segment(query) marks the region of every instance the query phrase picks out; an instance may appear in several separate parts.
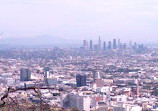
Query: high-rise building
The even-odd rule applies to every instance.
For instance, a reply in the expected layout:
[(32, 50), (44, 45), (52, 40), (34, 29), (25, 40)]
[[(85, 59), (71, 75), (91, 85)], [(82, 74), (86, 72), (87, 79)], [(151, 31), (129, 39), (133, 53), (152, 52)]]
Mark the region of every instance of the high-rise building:
[(101, 38), (99, 36), (98, 46), (98, 50), (101, 50), (102, 46), (101, 48)]
[(49, 67), (45, 67), (44, 70), (44, 77), (46, 85), (51, 85), (50, 80), (50, 74), (49, 69), (50, 71)]
[(45, 67), (44, 70), (44, 76), (45, 78), (49, 78), (50, 76), (49, 67)]
[(108, 48), (110, 51), (112, 48), (112, 46), (111, 41), (109, 41)]
[(85, 48), (86, 44), (86, 40), (83, 40), (83, 45)]
[(127, 46), (125, 42), (123, 45), (123, 49), (126, 50)]
[(76, 77), (76, 79), (77, 87), (86, 86), (86, 75), (84, 75), (78, 74)]
[(85, 40), (83, 40), (83, 48), (86, 49), (88, 48), (88, 42)]
[(93, 42), (94, 41), (90, 40), (90, 50), (93, 50)]
[(113, 49), (116, 49), (117, 47), (116, 39), (113, 39)]
[(106, 50), (106, 42), (104, 40), (103, 46), (103, 50)]
[(120, 48), (121, 43), (119, 38), (118, 40), (118, 48)]
[(93, 77), (94, 81), (98, 79), (102, 79), (102, 76), (100, 72), (98, 71), (96, 71), (93, 75)]
[(132, 46), (132, 41), (130, 41), (129, 43), (129, 47), (131, 50)]
[(138, 46), (136, 42), (135, 41), (133, 48), (133, 49), (137, 49)]
[(30, 80), (31, 76), (31, 71), (30, 70), (26, 68), (22, 68), (20, 71), (20, 80), (23, 81), (30, 81), (31, 79)]
[(98, 49), (98, 44), (95, 44), (94, 46), (94, 50), (97, 51)]

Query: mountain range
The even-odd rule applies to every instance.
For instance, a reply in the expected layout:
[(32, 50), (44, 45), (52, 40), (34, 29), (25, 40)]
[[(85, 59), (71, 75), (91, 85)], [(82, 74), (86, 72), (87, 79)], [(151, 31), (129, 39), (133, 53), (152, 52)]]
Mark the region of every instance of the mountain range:
[[(11, 46), (76, 46), (80, 45), (80, 42), (76, 40), (72, 40), (64, 38), (50, 36), (46, 35), (41, 35), (43, 36), (31, 37), (25, 38), (27, 37), (21, 38), (4, 38), (0, 40), (0, 44)], [(81, 42), (82, 44), (82, 41)]]

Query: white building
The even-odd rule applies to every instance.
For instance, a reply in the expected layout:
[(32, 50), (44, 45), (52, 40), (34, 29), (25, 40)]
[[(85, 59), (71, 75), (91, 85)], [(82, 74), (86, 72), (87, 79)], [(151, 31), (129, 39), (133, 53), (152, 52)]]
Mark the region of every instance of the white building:
[(7, 78), (6, 81), (8, 86), (13, 85), (15, 83), (15, 79), (13, 78)]
[(101, 72), (97, 72), (95, 73), (93, 78), (95, 79), (93, 80), (99, 79), (103, 78), (102, 77), (100, 73)]
[(72, 108), (76, 107), (78, 110), (83, 111), (83, 110), (86, 111), (90, 111), (90, 97), (89, 96), (85, 96), (77, 94), (67, 94), (69, 95), (62, 94), (61, 97), (61, 107), (68, 108)]
[(103, 86), (105, 87), (100, 87), (96, 89), (96, 92), (103, 93), (107, 93), (105, 94), (110, 93), (110, 91), (113, 91), (111, 90), (113, 89), (108, 86)]

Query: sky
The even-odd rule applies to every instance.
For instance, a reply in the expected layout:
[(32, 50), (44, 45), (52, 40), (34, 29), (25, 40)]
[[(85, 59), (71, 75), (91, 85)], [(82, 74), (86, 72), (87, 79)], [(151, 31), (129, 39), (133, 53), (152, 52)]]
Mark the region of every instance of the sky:
[(80, 41), (84, 39), (90, 40), (90, 39), (94, 40), (98, 40), (98, 37), (101, 36), (101, 39), (108, 41), (114, 38), (120, 38), (121, 40), (126, 42), (131, 40), (134, 41), (149, 43), (149, 42), (158, 43), (158, 0), (0, 0), (0, 32), (4, 32), (2, 38), (28, 38), (41, 36), (43, 35), (51, 37), (62, 38), (73, 41), (73, 40)]

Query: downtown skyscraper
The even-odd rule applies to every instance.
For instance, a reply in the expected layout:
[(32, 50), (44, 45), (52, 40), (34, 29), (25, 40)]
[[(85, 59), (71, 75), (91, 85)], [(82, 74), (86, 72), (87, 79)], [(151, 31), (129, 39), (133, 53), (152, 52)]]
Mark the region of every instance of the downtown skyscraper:
[(112, 44), (110, 40), (108, 44), (108, 49), (111, 50), (112, 48)]
[(106, 42), (104, 40), (103, 47), (104, 52), (106, 49)]
[(30, 81), (31, 79), (31, 71), (30, 70), (26, 68), (22, 68), (20, 71), (20, 81)]
[(101, 44), (101, 38), (99, 36), (98, 46), (98, 50), (101, 50), (102, 49)]
[(92, 52), (93, 48), (93, 42), (94, 41), (90, 40), (90, 49)]
[(116, 39), (113, 39), (113, 49), (116, 49), (117, 47)]

